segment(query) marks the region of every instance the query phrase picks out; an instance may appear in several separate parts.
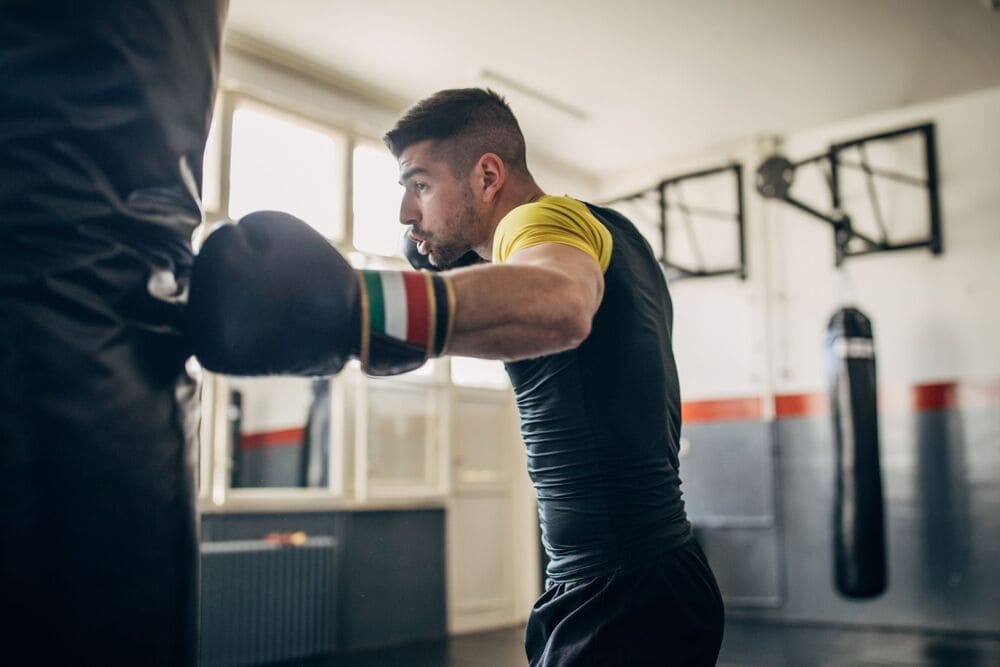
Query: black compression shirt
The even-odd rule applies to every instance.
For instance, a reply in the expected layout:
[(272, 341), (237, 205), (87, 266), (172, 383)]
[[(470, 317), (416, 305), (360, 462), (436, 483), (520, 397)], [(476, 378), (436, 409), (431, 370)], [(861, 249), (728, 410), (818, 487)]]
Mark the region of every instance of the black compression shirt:
[(688, 541), (691, 535), (681, 495), (678, 471), (678, 446), (681, 420), (679, 388), (671, 341), (672, 306), (664, 277), (648, 243), (628, 220), (613, 210), (587, 205), (613, 237), (613, 251), (605, 276), (605, 293), (588, 338), (577, 349), (506, 365), (517, 397), (530, 474), (537, 492), (544, 547), (550, 559), (546, 575), (553, 581), (580, 580), (660, 555)]

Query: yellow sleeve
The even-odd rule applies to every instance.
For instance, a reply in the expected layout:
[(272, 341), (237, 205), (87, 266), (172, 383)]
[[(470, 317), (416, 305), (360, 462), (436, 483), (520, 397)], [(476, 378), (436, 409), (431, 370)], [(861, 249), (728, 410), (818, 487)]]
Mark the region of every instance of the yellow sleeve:
[(604, 273), (610, 262), (613, 242), (609, 231), (590, 211), (583, 203), (568, 197), (544, 196), (537, 201), (517, 207), (508, 213), (500, 222), (495, 230), (492, 262), (503, 263), (514, 253), (522, 249), (546, 243), (556, 243), (573, 247), (585, 252), (596, 260)]

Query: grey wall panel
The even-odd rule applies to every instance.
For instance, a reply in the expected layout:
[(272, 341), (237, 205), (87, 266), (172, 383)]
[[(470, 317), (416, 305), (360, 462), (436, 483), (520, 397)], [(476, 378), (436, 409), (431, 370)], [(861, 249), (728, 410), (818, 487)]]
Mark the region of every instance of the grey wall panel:
[(764, 618), (927, 628), (946, 630), (1000, 633), (1000, 461), (1000, 421), (996, 408), (961, 412), (936, 411), (884, 414), (880, 418), (881, 457), (887, 527), (889, 588), (885, 594), (871, 601), (852, 601), (837, 595), (832, 582), (831, 535), (833, 455), (828, 418), (785, 419), (777, 423), (782, 550), (784, 555), (786, 602), (778, 609), (739, 613)]
[(246, 450), (240, 453), (236, 477), (238, 486), (243, 487), (296, 487), (300, 485), (301, 448), (297, 446), (280, 446)]
[(712, 423), (684, 425), (682, 435), (690, 445), (681, 461), (681, 476), (687, 512), (693, 521), (706, 525), (716, 518), (730, 519), (734, 517), (769, 518), (773, 516), (772, 488), (774, 483), (774, 470), (771, 447), (771, 428), (769, 423), (742, 421), (721, 421)]
[(689, 445), (681, 461), (681, 474), (687, 512), (695, 528), (695, 533), (714, 571), (726, 605), (731, 608), (773, 606), (781, 603), (781, 555), (779, 547), (776, 511), (775, 464), (771, 423), (744, 421), (723, 421), (714, 423), (684, 425), (683, 434)]
[(727, 607), (734, 608), (761, 607), (772, 607), (781, 604), (780, 566), (779, 544), (773, 529), (725, 527), (696, 530), (696, 535), (711, 565)]
[(444, 512), (440, 510), (352, 512), (343, 569), (343, 610), (340, 629), (341, 650), (351, 651), (418, 640), (443, 638), (446, 634), (446, 615), (444, 541)]

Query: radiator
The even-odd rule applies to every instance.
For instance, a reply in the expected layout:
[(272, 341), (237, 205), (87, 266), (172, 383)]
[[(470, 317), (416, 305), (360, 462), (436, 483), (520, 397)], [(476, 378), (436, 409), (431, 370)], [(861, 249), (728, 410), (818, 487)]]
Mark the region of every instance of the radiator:
[(234, 667), (297, 659), (331, 653), (335, 650), (335, 618), (337, 550), (336, 539), (325, 537), (312, 537), (303, 545), (276, 545), (263, 540), (212, 542), (201, 544), (201, 621), (199, 655), (200, 667)]

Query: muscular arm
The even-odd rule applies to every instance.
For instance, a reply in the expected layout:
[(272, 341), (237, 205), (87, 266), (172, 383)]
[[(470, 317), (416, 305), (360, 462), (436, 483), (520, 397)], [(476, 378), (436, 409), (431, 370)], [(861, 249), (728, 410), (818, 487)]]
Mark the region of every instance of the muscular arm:
[(473, 267), (448, 272), (455, 290), (457, 308), (454, 330), (448, 352), (457, 355), (513, 361), (558, 352), (578, 346), (589, 335), (592, 319), (603, 297), (604, 283), (602, 271), (596, 261), (582, 250), (556, 243), (545, 243), (520, 250), (511, 255), (504, 264)]

